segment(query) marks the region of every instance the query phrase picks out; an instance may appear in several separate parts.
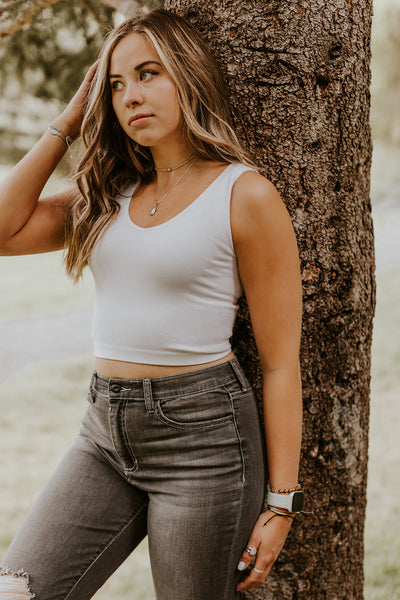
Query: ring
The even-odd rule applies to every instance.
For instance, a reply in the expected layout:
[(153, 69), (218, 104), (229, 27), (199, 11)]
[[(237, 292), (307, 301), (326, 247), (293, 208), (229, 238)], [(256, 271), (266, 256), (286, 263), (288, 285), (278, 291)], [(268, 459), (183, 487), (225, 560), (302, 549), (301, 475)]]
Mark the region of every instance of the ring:
[(246, 550), (251, 556), (255, 556), (257, 553), (257, 549), (254, 547), (246, 546)]
[(256, 569), (258, 568), (253, 567), (253, 569), (256, 573), (261, 574), (265, 573), (264, 572), (264, 570)]

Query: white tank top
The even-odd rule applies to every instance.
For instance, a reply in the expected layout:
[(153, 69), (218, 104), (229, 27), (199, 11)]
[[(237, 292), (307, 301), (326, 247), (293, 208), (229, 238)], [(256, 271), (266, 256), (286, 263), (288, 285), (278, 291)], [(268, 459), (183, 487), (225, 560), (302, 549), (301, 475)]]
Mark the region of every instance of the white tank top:
[(230, 221), (230, 201), (232, 186), (239, 176), (251, 168), (242, 164), (232, 163), (185, 209), (167, 222), (150, 228), (143, 228), (133, 223), (129, 215), (129, 207), (133, 186), (126, 187), (117, 199), (121, 207), (117, 216), (93, 250), (89, 263), (95, 279), (95, 305), (93, 325), (94, 352), (97, 357), (145, 364), (166, 365), (192, 365), (205, 363), (225, 357), (231, 350), (230, 339), (237, 310), (237, 301), (242, 291), (232, 239)]

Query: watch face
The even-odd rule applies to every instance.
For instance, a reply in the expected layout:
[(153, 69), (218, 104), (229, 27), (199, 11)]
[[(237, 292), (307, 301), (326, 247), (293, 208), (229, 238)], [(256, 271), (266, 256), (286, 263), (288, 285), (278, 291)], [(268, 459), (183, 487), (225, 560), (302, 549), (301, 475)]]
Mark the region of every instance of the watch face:
[(304, 493), (301, 491), (297, 491), (293, 493), (292, 502), (292, 511), (295, 512), (299, 512), (302, 510), (304, 501)]

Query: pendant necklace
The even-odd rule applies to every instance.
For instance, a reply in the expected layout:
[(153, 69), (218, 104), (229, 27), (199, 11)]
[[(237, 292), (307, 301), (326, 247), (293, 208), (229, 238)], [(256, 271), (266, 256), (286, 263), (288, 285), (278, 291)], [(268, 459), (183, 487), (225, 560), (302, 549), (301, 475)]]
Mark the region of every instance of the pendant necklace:
[[(155, 199), (153, 207), (150, 211), (150, 216), (154, 216), (158, 210), (159, 205), (166, 197), (171, 191), (183, 178), (185, 176), (196, 161), (196, 157), (191, 157), (192, 161), (189, 165), (184, 172), (164, 195), (157, 201), (157, 178), (154, 183), (155, 191)], [(175, 167), (167, 170), (173, 170), (179, 167)], [(189, 161), (185, 161), (185, 163), (187, 162)]]

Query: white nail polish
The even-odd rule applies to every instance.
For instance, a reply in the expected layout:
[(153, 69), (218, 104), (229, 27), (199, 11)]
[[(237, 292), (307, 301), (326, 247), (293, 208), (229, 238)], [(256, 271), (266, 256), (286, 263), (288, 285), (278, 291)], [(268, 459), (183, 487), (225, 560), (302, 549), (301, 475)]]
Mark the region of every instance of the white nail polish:
[(237, 568), (239, 571), (243, 571), (245, 569), (246, 565), (247, 564), (243, 561), (240, 561), (237, 567)]

